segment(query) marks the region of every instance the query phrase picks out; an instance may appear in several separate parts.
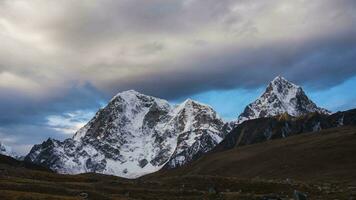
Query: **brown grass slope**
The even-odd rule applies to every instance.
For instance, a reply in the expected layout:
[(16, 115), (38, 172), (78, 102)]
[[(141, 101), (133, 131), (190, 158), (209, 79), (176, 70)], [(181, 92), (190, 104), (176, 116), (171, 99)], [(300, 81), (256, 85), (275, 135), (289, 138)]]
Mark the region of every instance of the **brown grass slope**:
[[(243, 180), (231, 178), (204, 176), (188, 176), (177, 178), (168, 178), (153, 180), (145, 180), (141, 179), (135, 180), (129, 180), (116, 177), (97, 174), (67, 175), (62, 175), (40, 170), (27, 169), (22, 166), (13, 166), (2, 163), (0, 166), (0, 200), (66, 200), (83, 199), (106, 200), (137, 200), (141, 199), (146, 200), (184, 200), (219, 199), (256, 200), (261, 199), (261, 196), (272, 193), (285, 196), (291, 194), (292, 190), (289, 184), (274, 181), (258, 180)], [(310, 187), (303, 184), (294, 183), (294, 187), (305, 191), (310, 191), (310, 194), (314, 194), (320, 196), (320, 192), (314, 193)], [(212, 193), (211, 189), (216, 191)]]
[(198, 160), (184, 167), (172, 170), (161, 171), (146, 177), (148, 178), (181, 176), (192, 175), (210, 175), (226, 177), (249, 178), (285, 179), (289, 178), (301, 181), (336, 181), (341, 182), (356, 183), (356, 126), (343, 126), (345, 127), (333, 128), (317, 132), (309, 133), (293, 136), (283, 139), (270, 140), (266, 142), (234, 148), (230, 150), (219, 152), (213, 152), (204, 156)]

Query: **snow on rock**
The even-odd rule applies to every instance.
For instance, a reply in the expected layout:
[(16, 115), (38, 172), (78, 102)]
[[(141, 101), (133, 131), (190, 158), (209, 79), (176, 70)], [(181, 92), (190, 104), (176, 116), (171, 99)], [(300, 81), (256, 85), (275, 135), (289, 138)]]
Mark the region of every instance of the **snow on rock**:
[(222, 120), (211, 107), (194, 101), (188, 100), (177, 106), (171, 106), (167, 101), (153, 97), (141, 94), (133, 90), (129, 90), (115, 95), (105, 108), (99, 110), (93, 118), (71, 138), (67, 139), (62, 142), (53, 139), (49, 139), (41, 144), (35, 145), (25, 159), (32, 162), (46, 166), (60, 173), (76, 174), (87, 172), (95, 172), (115, 175), (128, 178), (134, 178), (157, 171), (165, 166), (169, 168), (182, 165), (210, 150), (223, 139), (228, 129)]
[(223, 131), (225, 124), (219, 117), (214, 110), (210, 107), (188, 99), (174, 110), (175, 116), (172, 120), (179, 125), (183, 125), (180, 129), (181, 133), (178, 137), (177, 147), (172, 155), (170, 160), (165, 167), (171, 168), (178, 167), (196, 158), (209, 151), (219, 143), (221, 142), (225, 135), (227, 131)]
[(21, 159), (21, 157), (19, 156), (14, 152), (12, 150), (9, 146), (7, 146), (0, 142), (0, 154), (3, 155), (12, 157), (16, 159)]
[(268, 86), (266, 90), (262, 96), (252, 103), (247, 106), (242, 114), (238, 118), (234, 124), (239, 124), (247, 120), (265, 117), (275, 116), (280, 114), (287, 113), (292, 116), (298, 116), (303, 115), (307, 113), (314, 112), (325, 114), (330, 114), (330, 112), (325, 109), (319, 107), (307, 97), (302, 88), (290, 82), (281, 76), (277, 76)]

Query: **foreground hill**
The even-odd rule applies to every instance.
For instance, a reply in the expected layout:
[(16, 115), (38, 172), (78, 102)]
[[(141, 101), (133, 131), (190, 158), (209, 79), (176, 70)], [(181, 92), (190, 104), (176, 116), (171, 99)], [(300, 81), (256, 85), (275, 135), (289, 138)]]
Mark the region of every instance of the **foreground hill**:
[(166, 177), (172, 177), (188, 175), (197, 175), (201, 176), (212, 175), (227, 177), (245, 178), (249, 179), (258, 177), (264, 179), (289, 179), (307, 182), (320, 182), (328, 181), (353, 184), (356, 184), (356, 126), (342, 126), (344, 127), (333, 128), (317, 132), (309, 133), (293, 136), (283, 139), (270, 140), (266, 142), (234, 148), (226, 151), (209, 153), (198, 160), (180, 169), (161, 171), (145, 178)]
[(208, 199), (261, 200), (268, 196), (291, 200), (294, 189), (308, 194), (309, 199), (327, 200), (332, 199), (348, 199), (356, 197), (356, 147), (356, 126), (343, 126), (312, 133), (293, 136), (283, 139), (278, 139), (256, 144), (234, 148), (226, 151), (213, 153), (207, 155), (187, 166), (171, 170), (165, 170), (134, 180), (130, 180), (117, 177), (98, 174), (64, 175), (37, 169), (30, 169), (19, 162), (13, 163), (0, 158), (0, 199), (40, 199), (63, 200), (86, 199), (128, 199), (132, 200), (141, 199), (153, 200), (160, 199), (174, 200), (178, 199), (195, 200)]
[(20, 168), (31, 170), (43, 171), (48, 172), (52, 172), (51, 170), (42, 166), (34, 164), (29, 162), (21, 161), (9, 156), (5, 155), (0, 155), (0, 163), (1, 169), (8, 168), (6, 167), (10, 166), (14, 168)]

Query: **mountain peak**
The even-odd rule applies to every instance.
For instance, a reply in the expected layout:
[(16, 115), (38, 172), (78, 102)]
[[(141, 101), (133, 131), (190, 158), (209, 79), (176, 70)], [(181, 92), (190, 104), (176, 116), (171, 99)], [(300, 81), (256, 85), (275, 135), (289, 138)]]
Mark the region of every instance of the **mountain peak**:
[(294, 98), (299, 94), (301, 95), (305, 95), (301, 87), (289, 81), (283, 77), (282, 76), (278, 76), (273, 80), (272, 80), (266, 89), (265, 93), (260, 97), (268, 98), (273, 97), (277, 100), (285, 104), (287, 104)]
[(274, 81), (281, 80), (286, 80), (283, 76), (279, 75), (275, 77), (272, 82)]
[(277, 86), (281, 86), (280, 87), (284, 86), (292, 88), (292, 87), (299, 88), (301, 87), (289, 81), (285, 78), (279, 75), (280, 76), (275, 77), (270, 83), (270, 85), (275, 86), (273, 87)]
[(287, 79), (280, 75), (276, 76), (272, 81), (272, 82), (279, 81), (285, 81), (289, 82)]
[[(204, 115), (208, 115), (213, 118), (219, 118), (219, 120), (222, 120), (214, 110), (211, 106), (199, 102), (188, 98), (187, 100), (186, 100), (182, 103), (176, 106), (173, 112), (176, 115), (183, 114), (187, 117), (185, 118), (191, 118), (191, 117), (195, 118), (196, 117), (198, 113), (204, 113)], [(189, 120), (193, 120), (195, 119), (191, 119)]]
[(244, 111), (239, 117), (236, 123), (238, 124), (251, 119), (275, 116), (280, 114), (287, 113), (292, 116), (298, 116), (312, 112), (316, 112), (324, 114), (330, 114), (330, 112), (322, 108), (317, 107), (315, 103), (310, 100), (306, 95), (301, 87), (289, 81), (282, 76), (278, 76), (271, 81), (263, 94), (255, 101), (247, 106)]
[(210, 109), (210, 106), (194, 100), (189, 98), (187, 99), (182, 103), (179, 105), (183, 105), (185, 107), (195, 105), (203, 106), (204, 107), (209, 107)]
[(131, 97), (139, 95), (143, 95), (142, 94), (136, 91), (131, 89), (132, 90), (128, 90), (117, 93), (111, 100), (117, 99), (119, 97), (125, 98), (126, 97)]
[(193, 100), (189, 98), (188, 98), (181, 104), (190, 104), (194, 103), (194, 100)]
[(137, 91), (132, 89), (131, 89), (129, 90), (123, 91), (118, 94), (142, 94)]

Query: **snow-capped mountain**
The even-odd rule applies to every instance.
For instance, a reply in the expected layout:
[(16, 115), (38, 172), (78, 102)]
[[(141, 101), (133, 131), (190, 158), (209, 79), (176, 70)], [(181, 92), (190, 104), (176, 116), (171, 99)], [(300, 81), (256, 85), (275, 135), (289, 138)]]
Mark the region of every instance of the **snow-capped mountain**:
[(330, 112), (325, 109), (319, 107), (313, 102), (308, 98), (301, 87), (290, 82), (281, 76), (277, 76), (268, 86), (262, 96), (252, 103), (247, 106), (244, 110), (239, 116), (235, 124), (239, 124), (247, 120), (265, 117), (275, 116), (280, 114), (287, 113), (292, 116), (298, 116), (313, 112), (324, 114), (330, 114)]
[(20, 157), (15, 153), (13, 152), (11, 148), (7, 146), (0, 142), (0, 154), (3, 155), (9, 156), (14, 158), (17, 159)]
[(133, 90), (129, 90), (118, 94), (112, 98), (106, 107), (99, 110), (93, 118), (71, 138), (67, 139), (62, 142), (53, 139), (49, 139), (41, 144), (35, 145), (25, 159), (34, 163), (46, 166), (57, 172), (73, 174), (88, 172), (96, 172), (115, 175), (128, 178), (135, 178), (158, 170), (165, 166), (169, 168), (183, 165), (201, 154), (210, 150), (222, 140), (228, 129), (222, 120), (211, 107), (191, 100), (187, 100), (178, 106), (173, 106), (164, 100), (141, 94)]

